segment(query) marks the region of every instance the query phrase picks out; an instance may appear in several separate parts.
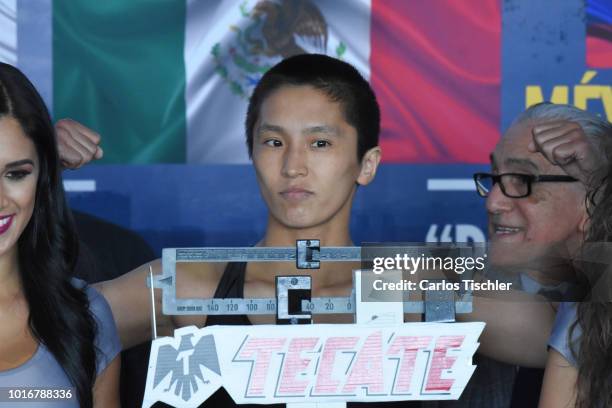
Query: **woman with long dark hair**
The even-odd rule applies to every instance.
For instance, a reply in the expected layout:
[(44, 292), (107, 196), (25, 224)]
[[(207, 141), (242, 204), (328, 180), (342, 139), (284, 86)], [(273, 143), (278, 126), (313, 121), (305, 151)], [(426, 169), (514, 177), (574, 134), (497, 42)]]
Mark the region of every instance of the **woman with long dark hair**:
[(57, 407), (118, 407), (119, 341), (108, 304), (98, 292), (71, 278), (78, 250), (78, 241), (64, 195), (54, 129), (43, 101), (33, 86), (19, 70), (7, 64), (0, 64), (0, 373), (1, 401), (54, 402)]

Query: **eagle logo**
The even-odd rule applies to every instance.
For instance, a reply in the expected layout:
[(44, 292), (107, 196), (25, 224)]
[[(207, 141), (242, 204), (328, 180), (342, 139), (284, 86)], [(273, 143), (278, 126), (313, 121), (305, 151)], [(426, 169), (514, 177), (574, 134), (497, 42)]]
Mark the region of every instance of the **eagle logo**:
[[(259, 0), (250, 9), (247, 2), (241, 3), (240, 10), (242, 18), (239, 24), (230, 26), (232, 34), (230, 41), (217, 42), (211, 50), (215, 65), (215, 70), (229, 85), (233, 93), (243, 98), (248, 98), (256, 84), (267, 70), (282, 59), (295, 55), (307, 53), (319, 53), (328, 54), (328, 42), (329, 34), (328, 25), (323, 14), (312, 0)], [(342, 58), (347, 49), (342, 41), (335, 49), (335, 57)]]
[(203, 376), (201, 365), (220, 376), (220, 369), (213, 335), (202, 336), (194, 346), (193, 341), (194, 333), (188, 333), (181, 336), (180, 345), (177, 349), (170, 345), (163, 345), (159, 347), (156, 364), (156, 369), (153, 382), (153, 388), (158, 387), (164, 378), (171, 374), (169, 385), (163, 392), (169, 392), (174, 388), (174, 394), (179, 397), (184, 401), (189, 401), (194, 394), (199, 390), (198, 380), (203, 384), (210, 382)]

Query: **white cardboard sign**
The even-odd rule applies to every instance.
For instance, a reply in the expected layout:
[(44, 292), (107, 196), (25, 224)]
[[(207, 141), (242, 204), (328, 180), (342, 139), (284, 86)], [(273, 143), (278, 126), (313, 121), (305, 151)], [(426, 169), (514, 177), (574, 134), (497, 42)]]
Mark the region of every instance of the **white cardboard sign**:
[(237, 404), (247, 404), (348, 402), (458, 399), (475, 369), (471, 359), (478, 346), (478, 338), (484, 328), (484, 323), (407, 323), (385, 327), (354, 324), (272, 325), (240, 326), (214, 326), (201, 329), (191, 326), (176, 330), (174, 337), (158, 338), (153, 342), (143, 407), (150, 407), (158, 400), (177, 407), (197, 407), (219, 388), (224, 387)]

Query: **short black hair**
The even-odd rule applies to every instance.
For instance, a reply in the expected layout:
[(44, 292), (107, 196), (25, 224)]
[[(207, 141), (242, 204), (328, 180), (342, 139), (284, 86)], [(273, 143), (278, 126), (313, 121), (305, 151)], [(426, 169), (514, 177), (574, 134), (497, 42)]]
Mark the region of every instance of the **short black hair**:
[(341, 104), (345, 120), (356, 129), (358, 138), (357, 149), (357, 154), (359, 161), (369, 149), (378, 145), (380, 129), (380, 110), (375, 94), (369, 84), (353, 66), (343, 61), (322, 54), (302, 54), (287, 58), (274, 66), (265, 73), (255, 88), (249, 102), (245, 124), (246, 140), (250, 158), (252, 156), (254, 132), (255, 125), (258, 119), (263, 102), (271, 93), (284, 86), (298, 86), (307, 85), (323, 92), (333, 101)]

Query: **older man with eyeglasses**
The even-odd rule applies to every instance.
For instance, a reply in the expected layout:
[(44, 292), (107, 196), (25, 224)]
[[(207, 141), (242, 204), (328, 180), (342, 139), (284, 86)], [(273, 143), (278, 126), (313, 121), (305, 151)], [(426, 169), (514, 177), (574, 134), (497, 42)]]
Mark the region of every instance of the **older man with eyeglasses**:
[[(492, 270), (510, 272), (521, 282), (532, 286), (528, 291), (536, 292), (538, 287), (548, 289), (565, 285), (574, 280), (575, 274), (571, 260), (583, 243), (588, 222), (587, 194), (601, 179), (597, 170), (606, 167), (605, 148), (612, 140), (612, 126), (607, 122), (583, 110), (567, 105), (543, 103), (531, 107), (517, 117), (490, 155), (492, 173), (475, 173), (474, 178), (478, 194), (486, 199), (489, 240), (489, 261)], [(540, 314), (536, 306), (532, 310), (511, 299), (504, 313), (488, 300), (475, 299), (487, 305), (476, 305), (474, 316), (469, 317), (487, 321), (488, 327), (483, 336), (481, 351), (504, 361), (530, 366), (543, 366), (545, 359), (547, 330), (551, 329), (554, 312), (546, 318), (546, 304)], [(515, 332), (517, 326), (508, 321), (514, 315), (524, 321), (523, 325), (541, 329), (539, 339), (534, 338), (532, 349), (526, 351), (520, 335)], [(508, 341), (507, 336), (517, 337), (517, 342)], [(501, 318), (491, 319), (498, 312)]]
[(492, 275), (499, 271), (510, 272), (525, 290), (495, 299), (477, 295), (474, 300), (474, 312), (467, 320), (483, 320), (488, 323), (481, 339), (480, 352), (502, 361), (532, 367), (542, 367), (546, 359), (547, 345), (555, 314), (556, 304), (545, 301), (535, 302), (530, 293), (545, 293), (550, 301), (550, 293), (556, 294), (559, 300), (568, 300), (577, 293), (572, 283), (577, 279), (572, 260), (581, 248), (588, 225), (587, 198), (601, 180), (600, 169), (605, 169), (607, 145), (612, 141), (612, 126), (606, 121), (573, 106), (544, 103), (529, 108), (515, 120), (491, 154), (491, 173), (475, 173), (474, 178), (477, 193), (485, 198), (488, 216), (489, 250), (488, 254)]
[(477, 172), (474, 176), (478, 194), (487, 198), (486, 204), (489, 220), (490, 261), (495, 268), (524, 268), (520, 272), (531, 276), (544, 283), (569, 279), (574, 272), (571, 263), (559, 264), (558, 259), (571, 259), (579, 249), (583, 241), (588, 218), (586, 208), (586, 188), (595, 181), (595, 169), (603, 160), (603, 144), (611, 137), (609, 124), (586, 112), (570, 106), (545, 103), (531, 107), (517, 118), (500, 141), (491, 155), (492, 174)]

